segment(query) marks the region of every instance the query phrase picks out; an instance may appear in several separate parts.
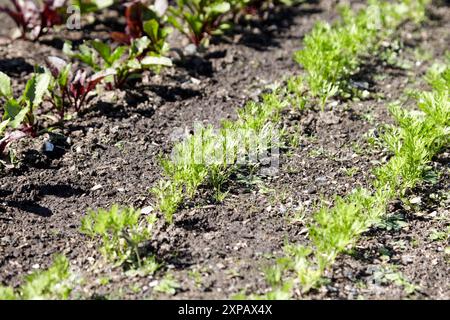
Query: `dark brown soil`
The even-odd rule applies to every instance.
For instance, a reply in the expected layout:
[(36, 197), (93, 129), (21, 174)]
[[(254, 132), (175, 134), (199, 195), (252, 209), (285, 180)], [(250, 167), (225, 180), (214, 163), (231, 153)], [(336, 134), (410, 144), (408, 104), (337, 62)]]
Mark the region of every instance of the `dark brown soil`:
[[(75, 292), (74, 298), (170, 298), (151, 289), (168, 271), (182, 285), (174, 297), (178, 299), (210, 299), (229, 298), (238, 292), (261, 293), (268, 289), (263, 271), (279, 255), (286, 240), (298, 243), (307, 241), (305, 227), (319, 200), (330, 199), (334, 194), (345, 195), (358, 186), (367, 186), (371, 178), (371, 169), (386, 155), (367, 146), (365, 135), (382, 123), (391, 122), (386, 105), (403, 96), (405, 88), (424, 88), (421, 78), (429, 66), (449, 48), (450, 8), (433, 6), (431, 20), (418, 30), (409, 25), (399, 34), (404, 44), (397, 62), (410, 63), (409, 68), (394, 67), (375, 59), (366, 65), (359, 80), (369, 80), (372, 97), (363, 101), (341, 101), (324, 114), (314, 110), (286, 112), (286, 125), (296, 139), (282, 155), (280, 170), (276, 178), (246, 174), (229, 184), (230, 193), (222, 204), (206, 200), (201, 205), (185, 207), (175, 215), (175, 224), (168, 226), (158, 222), (150, 248), (163, 264), (163, 269), (151, 277), (130, 276), (104, 262), (94, 243), (79, 233), (80, 220), (89, 208), (108, 207), (115, 203), (140, 207), (155, 206), (149, 190), (161, 175), (157, 155), (170, 150), (175, 132), (179, 129), (190, 128), (197, 122), (217, 124), (223, 119), (235, 117), (237, 109), (250, 99), (256, 99), (266, 87), (301, 71), (291, 56), (301, 45), (301, 39), (318, 19), (331, 20), (337, 15), (331, 1), (322, 1), (271, 14), (267, 19), (239, 29), (236, 33), (218, 40), (204, 53), (178, 61), (178, 66), (159, 75), (145, 75), (144, 81), (122, 91), (104, 92), (91, 102), (88, 109), (68, 123), (61, 135), (44, 136), (33, 140), (24, 140), (13, 146), (21, 163), (15, 169), (5, 169), (0, 178), (0, 283), (15, 286), (32, 270), (49, 266), (55, 253), (63, 253), (70, 259), (73, 271), (85, 280)], [(392, 204), (388, 217), (404, 222), (401, 228), (378, 227), (363, 236), (354, 252), (341, 256), (327, 276), (331, 282), (319, 290), (301, 298), (355, 299), (416, 298), (449, 299), (450, 295), (449, 263), (444, 251), (448, 243), (430, 240), (431, 229), (445, 231), (449, 223), (449, 171), (447, 150), (432, 163), (440, 174), (439, 183), (421, 187), (411, 193), (411, 197), (422, 197), (421, 205), (410, 208), (400, 202)], [(10, 75), (21, 89), (36, 64), (42, 64), (47, 55), (61, 55), (62, 40), (50, 35), (38, 43), (19, 41), (0, 45), (0, 70)], [(390, 282), (380, 282), (377, 271), (392, 266), (419, 289), (409, 296), (403, 286)], [(56, 144), (55, 152), (42, 152), (42, 144), (47, 138)], [(419, 62), (418, 48), (431, 52), (431, 57)], [(89, 34), (101, 37), (105, 35), (101, 25)], [(65, 38), (80, 39), (84, 34), (68, 33)], [(105, 28), (116, 28), (105, 22)]]

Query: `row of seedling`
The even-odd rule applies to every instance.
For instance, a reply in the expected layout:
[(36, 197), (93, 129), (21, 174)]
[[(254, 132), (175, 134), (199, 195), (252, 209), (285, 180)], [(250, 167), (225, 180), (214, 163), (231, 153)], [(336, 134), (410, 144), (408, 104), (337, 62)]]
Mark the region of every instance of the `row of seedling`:
[[(325, 205), (313, 215), (313, 222), (308, 226), (310, 245), (286, 245), (285, 256), (277, 260), (277, 264), (267, 271), (269, 282), (274, 289), (264, 296), (273, 299), (291, 297), (293, 293), (293, 287), (298, 285), (303, 293), (321, 285), (324, 281), (324, 274), (332, 265), (338, 255), (351, 249), (363, 233), (379, 222), (386, 213), (388, 203), (396, 198), (403, 198), (406, 192), (435, 175), (429, 165), (435, 155), (448, 146), (450, 141), (450, 55), (448, 55), (448, 61), (446, 66), (434, 67), (430, 70), (426, 78), (433, 91), (415, 93), (418, 110), (410, 110), (395, 103), (389, 106), (389, 110), (396, 121), (396, 125), (387, 125), (380, 139), (382, 144), (389, 150), (390, 158), (385, 164), (374, 170), (375, 178), (370, 189), (358, 189), (344, 197), (336, 197), (332, 207)], [(295, 278), (285, 278), (293, 274)]]
[(323, 110), (329, 99), (334, 96), (349, 97), (356, 88), (350, 81), (351, 77), (359, 71), (362, 64), (371, 56), (377, 56), (382, 46), (383, 41), (391, 40), (398, 27), (407, 20), (411, 20), (417, 23), (421, 22), (425, 17), (425, 8), (428, 0), (421, 0), (390, 2), (374, 0), (368, 2), (367, 7), (357, 12), (352, 11), (348, 6), (340, 6), (341, 19), (332, 24), (325, 22), (318, 22), (310, 33), (305, 36), (302, 49), (295, 53), (295, 59), (305, 70), (305, 79), (308, 85), (310, 97), (318, 99)]
[[(211, 187), (215, 190), (216, 200), (223, 199), (222, 187), (237, 168), (236, 161), (224, 161), (218, 165), (209, 165), (205, 159), (215, 159), (216, 148), (225, 140), (231, 145), (246, 146), (247, 135), (243, 132), (229, 135), (237, 138), (227, 139), (224, 131), (248, 129), (258, 137), (268, 127), (278, 123), (280, 110), (290, 104), (301, 110), (310, 104), (314, 106), (314, 98), (319, 96), (323, 106), (331, 92), (341, 92), (348, 84), (349, 77), (353, 74), (364, 59), (363, 55), (373, 53), (381, 41), (394, 34), (400, 24), (411, 19), (417, 22), (423, 20), (426, 1), (404, 1), (397, 3), (371, 1), (367, 7), (355, 13), (346, 6), (341, 8), (342, 20), (332, 25), (320, 22), (314, 28), (305, 38), (305, 48), (295, 53), (295, 59), (302, 64), (306, 71), (305, 75), (289, 78), (283, 89), (279, 89), (263, 96), (262, 102), (251, 102), (239, 112), (239, 120), (234, 124), (227, 123), (217, 130), (210, 128), (202, 128), (175, 145), (170, 157), (161, 161), (165, 177), (152, 190), (156, 196), (159, 210), (165, 214), (168, 221), (172, 221), (172, 216), (185, 200), (191, 200), (197, 195), (198, 186)], [(200, 146), (195, 145), (195, 141), (203, 141)], [(202, 155), (202, 161), (198, 161), (198, 154)]]

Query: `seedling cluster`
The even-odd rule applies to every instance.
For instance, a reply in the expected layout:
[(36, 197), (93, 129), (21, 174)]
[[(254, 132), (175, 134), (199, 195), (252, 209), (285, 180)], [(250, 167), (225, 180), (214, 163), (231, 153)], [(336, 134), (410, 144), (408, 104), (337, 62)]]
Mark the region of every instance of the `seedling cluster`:
[(260, 102), (251, 101), (244, 108), (240, 110), (238, 119), (234, 122), (226, 121), (222, 124), (222, 128), (215, 130), (211, 127), (202, 127), (196, 128), (195, 132), (184, 140), (174, 145), (171, 157), (162, 160), (162, 165), (164, 172), (168, 179), (160, 181), (158, 185), (153, 188), (152, 192), (157, 196), (159, 209), (164, 213), (168, 222), (172, 222), (172, 216), (178, 208), (184, 199), (194, 199), (200, 186), (211, 187), (214, 191), (214, 200), (221, 202), (228, 193), (222, 189), (226, 183), (233, 174), (243, 166), (255, 167), (261, 164), (261, 160), (268, 160), (264, 155), (277, 156), (277, 153), (268, 155), (267, 152), (279, 148), (282, 134), (281, 128), (277, 128), (277, 123), (281, 112), (287, 105), (286, 101), (281, 100), (281, 91), (276, 90), (272, 93), (265, 94)]
[(59, 300), (64, 299), (68, 299), (74, 285), (74, 280), (69, 269), (69, 261), (63, 256), (57, 256), (54, 261), (53, 265), (44, 271), (37, 271), (26, 277), (24, 282), (17, 290), (10, 287), (6, 287), (0, 286), (0, 300), (45, 300), (54, 299)]
[(121, 208), (117, 205), (113, 205), (110, 210), (99, 209), (98, 211), (90, 211), (82, 220), (81, 232), (93, 238), (100, 237), (102, 241), (101, 251), (107, 259), (118, 265), (142, 267), (145, 261), (141, 257), (142, 246), (146, 241), (150, 240), (151, 234), (151, 228), (155, 221), (155, 216), (148, 216), (144, 219), (141, 219), (141, 212), (132, 208)]
[(374, 0), (365, 8), (355, 13), (347, 6), (341, 6), (341, 20), (332, 25), (326, 22), (318, 22), (312, 31), (304, 38), (304, 48), (295, 54), (295, 60), (306, 70), (306, 79), (312, 97), (317, 97), (323, 110), (329, 98), (338, 95), (345, 97), (351, 92), (349, 81), (351, 76), (357, 72), (366, 55), (376, 56), (382, 41), (390, 38), (396, 31), (398, 26), (409, 19), (419, 23), (424, 17), (425, 6), (428, 1), (405, 1), (398, 3), (392, 3)]

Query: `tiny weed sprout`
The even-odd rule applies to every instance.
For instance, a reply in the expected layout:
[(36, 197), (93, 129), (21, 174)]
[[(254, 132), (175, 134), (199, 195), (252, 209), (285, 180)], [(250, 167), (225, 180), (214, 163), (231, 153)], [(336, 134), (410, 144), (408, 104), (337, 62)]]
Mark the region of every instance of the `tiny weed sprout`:
[(226, 14), (231, 11), (231, 6), (229, 2), (221, 0), (177, 0), (176, 6), (169, 8), (168, 22), (171, 24), (183, 34), (187, 36), (191, 42), (197, 46), (203, 45), (207, 47), (210, 35), (219, 35), (230, 28), (230, 24), (223, 21)]
[(22, 38), (27, 38), (31, 40), (36, 40), (51, 27), (63, 24), (65, 19), (64, 17), (67, 0), (45, 0), (39, 5), (33, 0), (10, 0), (12, 8), (5, 6), (0, 6), (0, 12), (6, 13), (15, 23), (20, 29)]
[(181, 286), (174, 278), (171, 274), (166, 274), (164, 278), (155, 286), (154, 291), (157, 292), (163, 293), (169, 295), (174, 295)]
[(0, 126), (0, 153), (4, 154), (8, 145), (13, 141), (27, 136), (36, 137), (38, 133), (37, 121), (35, 115), (35, 111), (41, 104), (50, 84), (51, 76), (47, 73), (38, 73), (33, 75), (26, 85), (23, 94), (18, 98), (14, 98), (10, 77), (0, 71), (0, 97), (4, 99), (3, 106), (3, 117)]
[(389, 266), (381, 268), (374, 272), (374, 280), (378, 283), (386, 285), (393, 283), (392, 284), (402, 287), (405, 290), (406, 294), (410, 295), (421, 289), (420, 287), (410, 282), (402, 273), (398, 271), (396, 265)]
[(66, 62), (60, 58), (51, 56), (46, 59), (47, 65), (53, 77), (49, 87), (50, 96), (50, 100), (60, 115), (61, 120), (64, 120), (65, 113), (68, 107), (74, 108), (77, 112), (81, 110), (89, 95), (94, 91), (96, 87), (105, 77), (114, 75), (114, 72), (108, 70), (104, 72), (99, 72), (91, 76), (87, 76), (87, 70), (77, 70), (73, 73), (71, 64)]
[(143, 245), (150, 240), (152, 227), (155, 221), (154, 214), (141, 220), (141, 211), (131, 208), (121, 208), (117, 205), (113, 205), (110, 210), (99, 209), (98, 211), (90, 211), (82, 220), (81, 232), (93, 238), (100, 237), (102, 241), (102, 245), (100, 250), (105, 257), (109, 260), (116, 263), (116, 265), (123, 265), (127, 268), (137, 267), (140, 268), (146, 265), (147, 259), (142, 258)]
[(53, 299), (57, 300), (68, 299), (70, 294), (71, 294), (73, 285), (71, 279), (71, 275), (69, 271), (69, 261), (63, 256), (57, 256), (54, 261), (53, 265), (49, 269), (42, 271), (38, 271), (26, 277), (24, 283), (16, 290), (10, 287), (4, 287), (0, 286), (0, 300), (48, 300)]

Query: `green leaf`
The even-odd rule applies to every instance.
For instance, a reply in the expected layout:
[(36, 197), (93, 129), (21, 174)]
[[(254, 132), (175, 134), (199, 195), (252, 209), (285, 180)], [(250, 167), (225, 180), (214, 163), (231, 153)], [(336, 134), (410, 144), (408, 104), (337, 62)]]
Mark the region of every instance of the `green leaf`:
[(5, 73), (1, 72), (0, 73), (0, 95), (4, 97), (9, 99), (12, 98), (13, 94), (12, 91), (11, 80)]
[(141, 64), (146, 67), (149, 66), (157, 66), (155, 65), (165, 66), (169, 67), (172, 66), (172, 60), (166, 57), (148, 56), (147, 56), (141, 60)]
[(201, 34), (203, 26), (203, 22), (196, 16), (190, 14), (186, 14), (185, 17), (185, 18), (194, 34), (197, 36), (198, 36)]
[(72, 43), (68, 41), (66, 41), (63, 46), (63, 50), (62, 48), (63, 53), (70, 57), (71, 57), (75, 54), (74, 53), (72, 49)]
[(68, 80), (72, 65), (71, 64), (67, 64), (63, 69), (60, 74), (57, 80), (58, 80), (59, 86), (63, 88), (67, 86), (68, 82)]
[(113, 61), (111, 61), (111, 50), (109, 46), (105, 43), (102, 42), (98, 40), (93, 40), (91, 43), (92, 46), (99, 54), (107, 64), (109, 66), (111, 65)]
[(154, 19), (144, 22), (143, 26), (144, 30), (148, 36), (153, 40), (151, 41), (156, 41), (158, 38), (159, 23)]
[(134, 40), (133, 41), (131, 47), (131, 52), (130, 56), (133, 57), (135, 57), (141, 55), (145, 49), (147, 49), (150, 44), (150, 41), (148, 37), (145, 36)]
[(15, 129), (17, 128), (23, 123), (24, 119), (29, 111), (30, 111), (30, 107), (26, 106), (28, 107), (23, 108), (14, 118), (11, 122), (10, 120), (9, 126)]
[(176, 18), (175, 16), (168, 16), (167, 19), (168, 23), (172, 25), (174, 27), (179, 31), (182, 33), (186, 33), (185, 32), (183, 27)]
[(7, 101), (4, 107), (5, 112), (3, 116), (3, 119), (12, 119), (20, 112), (21, 108), (19, 103), (14, 99), (10, 99), (12, 100)]
[(14, 292), (13, 288), (9, 287), (6, 287), (0, 286), (0, 300), (16, 300), (17, 298)]
[(23, 97), (27, 101), (34, 107), (38, 105), (42, 102), (43, 97), (47, 90), (50, 84), (51, 79), (51, 75), (48, 73), (41, 74), (35, 75), (27, 82)]
[(208, 11), (212, 13), (221, 14), (227, 13), (231, 8), (230, 4), (227, 2), (223, 2), (215, 4), (208, 8), (209, 9)]
[(132, 59), (127, 62), (127, 65), (130, 70), (131, 69), (140, 69), (141, 67), (141, 65), (137, 59)]
[(127, 48), (126, 46), (120, 46), (116, 48), (111, 55), (111, 63), (113, 63), (121, 58), (125, 52), (126, 52)]
[(114, 4), (114, 0), (93, 0), (98, 10), (100, 10), (108, 7)]
[(95, 59), (95, 50), (89, 47), (85, 44), (83, 44), (79, 46), (79, 48), (80, 52), (72, 55), (75, 58), (83, 62), (97, 71), (101, 68), (96, 64)]
[[(0, 124), (0, 134), (2, 134), (8, 125), (10, 121), (10, 119), (9, 119), (2, 121)], [(0, 298), (1, 300), (1, 295)]]

